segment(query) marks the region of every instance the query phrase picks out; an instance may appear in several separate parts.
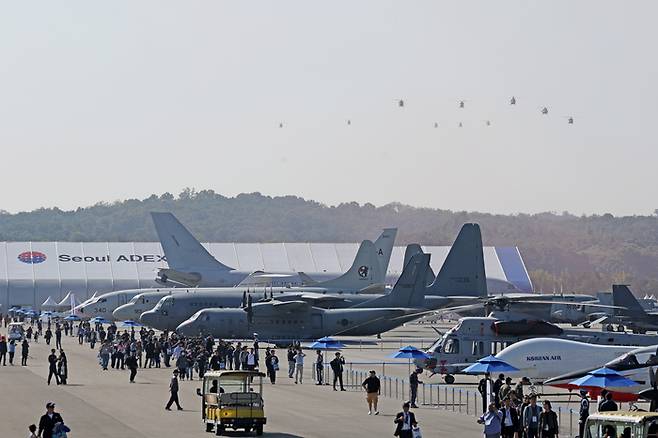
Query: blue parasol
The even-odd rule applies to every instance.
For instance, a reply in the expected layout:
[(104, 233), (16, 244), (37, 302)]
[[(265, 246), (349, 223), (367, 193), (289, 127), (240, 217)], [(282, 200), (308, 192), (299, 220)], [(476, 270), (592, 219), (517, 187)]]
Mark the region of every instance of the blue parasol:
[(579, 387), (599, 388), (622, 387), (630, 387), (639, 385), (638, 383), (620, 374), (616, 371), (606, 367), (605, 367), (589, 372), (588, 374), (573, 381), (569, 382), (569, 384)]
[(469, 374), (481, 374), (495, 372), (510, 372), (519, 371), (519, 369), (499, 359), (492, 355), (488, 356), (480, 359), (475, 363), (465, 368), (462, 372)]

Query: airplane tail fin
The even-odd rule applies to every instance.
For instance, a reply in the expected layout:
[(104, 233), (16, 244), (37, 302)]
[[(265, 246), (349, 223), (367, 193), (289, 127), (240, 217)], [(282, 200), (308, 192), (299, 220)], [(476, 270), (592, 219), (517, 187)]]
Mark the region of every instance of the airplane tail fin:
[(474, 223), (468, 223), (463, 225), (433, 283), (428, 287), (427, 294), (445, 296), (451, 295), (458, 296), (474, 296), (482, 298), (488, 296), (481, 233), (479, 225)]
[[(424, 253), (420, 245), (416, 243), (407, 245), (405, 251), (403, 265), (405, 268), (411, 260), (414, 255), (419, 254), (425, 254)], [(428, 266), (426, 277), (426, 285), (432, 284), (435, 278), (435, 274), (431, 267), (432, 266)]]
[(360, 304), (354, 307), (389, 307), (420, 308), (424, 307), (426, 285), (425, 281), (430, 259), (430, 254), (416, 253), (406, 265), (391, 292), (387, 294)]
[(167, 213), (151, 212), (151, 216), (170, 268), (179, 271), (229, 270), (233, 269), (216, 260), (201, 244), (177, 219), (172, 213)]
[(642, 314), (646, 314), (644, 309), (632, 293), (627, 285), (613, 285), (612, 298), (612, 302), (614, 306), (626, 307), (629, 310), (615, 310), (622, 313), (637, 314), (638, 312)]
[(394, 245), (397, 232), (397, 228), (385, 228), (374, 243), (375, 248), (380, 267), (381, 278), (375, 280), (380, 283), (385, 283), (385, 279)]
[(382, 274), (380, 264), (373, 241), (365, 240), (361, 243), (352, 265), (349, 270), (337, 278), (317, 283), (312, 286), (317, 287), (353, 289), (356, 290), (364, 288), (373, 284), (381, 283)]

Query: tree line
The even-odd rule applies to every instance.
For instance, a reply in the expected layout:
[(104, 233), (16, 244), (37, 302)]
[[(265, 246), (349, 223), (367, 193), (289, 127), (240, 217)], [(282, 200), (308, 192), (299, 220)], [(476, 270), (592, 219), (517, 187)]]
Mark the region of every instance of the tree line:
[(156, 241), (157, 237), (148, 212), (155, 211), (171, 211), (202, 241), (228, 242), (355, 242), (367, 238), (374, 239), (382, 227), (399, 227), (397, 245), (415, 242), (427, 245), (450, 245), (464, 222), (478, 222), (481, 226), (485, 245), (500, 246), (519, 246), (536, 289), (547, 294), (554, 291), (591, 293), (610, 289), (612, 283), (629, 283), (637, 294), (658, 292), (658, 216), (636, 216), (616, 217), (610, 214), (576, 216), (566, 212), (504, 215), (413, 207), (395, 202), (380, 207), (352, 202), (331, 206), (294, 196), (271, 197), (257, 193), (244, 193), (230, 198), (209, 190), (186, 189), (176, 196), (169, 193), (154, 195), (142, 200), (131, 199), (109, 203), (104, 202), (70, 211), (53, 208), (44, 208), (13, 214), (0, 211), (0, 241)]

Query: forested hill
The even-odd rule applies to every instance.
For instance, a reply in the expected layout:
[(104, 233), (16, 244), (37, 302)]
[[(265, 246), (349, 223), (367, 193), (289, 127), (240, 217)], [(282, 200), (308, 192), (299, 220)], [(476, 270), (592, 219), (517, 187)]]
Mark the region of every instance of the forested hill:
[(65, 211), (55, 208), (15, 214), (0, 213), (0, 241), (157, 241), (148, 212), (153, 211), (172, 211), (201, 241), (270, 242), (286, 241), (335, 242), (355, 242), (367, 238), (374, 239), (382, 227), (399, 227), (398, 244), (411, 243), (446, 245), (451, 243), (464, 222), (476, 222), (481, 225), (485, 245), (518, 246), (522, 252), (536, 289), (545, 292), (557, 290), (584, 292), (608, 291), (613, 282), (630, 283), (637, 294), (658, 292), (658, 216), (613, 217), (609, 214), (577, 217), (569, 214), (497, 215), (412, 207), (398, 204), (376, 207), (370, 204), (344, 203), (333, 207), (293, 196), (271, 197), (255, 193), (226, 197), (207, 190), (198, 192), (188, 188), (176, 197), (168, 193), (141, 200), (133, 199), (110, 204), (102, 203), (72, 211)]

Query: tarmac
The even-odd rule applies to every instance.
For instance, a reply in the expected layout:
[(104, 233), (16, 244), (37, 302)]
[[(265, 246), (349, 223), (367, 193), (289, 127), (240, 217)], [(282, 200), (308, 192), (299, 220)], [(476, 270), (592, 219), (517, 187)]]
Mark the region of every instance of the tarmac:
[[(26, 437), (28, 424), (36, 423), (45, 411), (45, 402), (51, 400), (57, 404), (56, 411), (60, 413), (71, 430), (69, 438), (150, 437), (201, 437), (214, 435), (205, 432), (200, 415), (201, 399), (194, 393), (200, 385), (198, 380), (180, 382), (180, 398), (184, 411), (164, 411), (164, 405), (169, 397), (168, 386), (172, 369), (139, 369), (135, 384), (129, 384), (127, 371), (110, 370), (102, 371), (98, 364), (97, 350), (91, 350), (88, 344), (79, 345), (76, 337), (63, 337), (63, 347), (68, 357), (69, 381), (67, 386), (46, 383), (48, 371), (47, 359), (50, 349), (41, 338), (38, 344), (32, 343), (27, 367), (20, 367), (20, 347), (13, 366), (0, 367), (0, 410), (4, 419), (0, 424), (0, 437)], [(264, 437), (318, 437), (353, 436), (376, 437), (392, 436), (394, 415), (401, 410), (402, 392), (398, 397), (380, 397), (379, 416), (368, 416), (364, 393), (353, 387), (348, 392), (333, 391), (330, 386), (315, 386), (311, 376), (314, 351), (308, 351), (304, 383), (298, 386), (286, 375), (285, 350), (277, 349), (283, 370), (278, 373), (277, 385), (264, 382), (264, 397), (267, 420)], [(389, 359), (388, 355), (402, 345), (426, 346), (436, 335), (421, 327), (411, 325), (385, 334), (383, 344), (377, 344), (374, 337), (361, 344), (352, 344), (343, 351), (349, 362), (369, 362), (351, 365), (362, 370), (378, 369), (374, 362), (388, 362), (384, 366), (387, 375), (407, 377), (408, 362)], [(463, 436), (482, 436), (482, 427), (476, 423), (476, 416), (428, 406), (414, 410), (425, 437)], [(227, 436), (249, 436), (242, 433), (228, 431)], [(439, 383), (439, 376), (428, 379)]]

